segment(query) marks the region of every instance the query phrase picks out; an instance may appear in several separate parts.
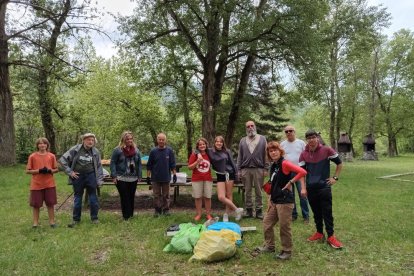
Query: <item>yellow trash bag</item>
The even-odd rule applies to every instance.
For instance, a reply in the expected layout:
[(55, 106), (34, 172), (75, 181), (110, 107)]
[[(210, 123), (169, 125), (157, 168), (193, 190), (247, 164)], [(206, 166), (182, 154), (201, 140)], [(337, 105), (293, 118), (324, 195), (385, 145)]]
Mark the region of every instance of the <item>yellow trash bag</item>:
[(227, 229), (223, 229), (219, 231), (210, 230), (202, 232), (199, 240), (194, 248), (194, 255), (188, 260), (191, 261), (196, 260), (208, 262), (218, 261), (227, 259), (233, 256), (236, 252), (236, 241), (241, 239), (240, 235), (233, 231)]

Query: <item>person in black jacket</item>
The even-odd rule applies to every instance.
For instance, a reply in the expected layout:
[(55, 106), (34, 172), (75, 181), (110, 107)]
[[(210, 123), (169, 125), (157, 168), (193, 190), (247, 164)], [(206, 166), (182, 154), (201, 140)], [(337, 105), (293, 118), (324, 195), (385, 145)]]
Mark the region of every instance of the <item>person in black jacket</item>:
[[(294, 204), (294, 199), (292, 191), (292, 186), (296, 181), (300, 181), (302, 187), (300, 195), (306, 197), (306, 188), (304, 182), (304, 176), (306, 175), (306, 171), (302, 168), (284, 159), (284, 151), (277, 142), (272, 141), (268, 143), (266, 151), (268, 157), (272, 163), (270, 173), (270, 180), (271, 185), (268, 209), (263, 221), (264, 237), (265, 241), (264, 246), (255, 248), (255, 251), (259, 253), (264, 252), (275, 252), (274, 226), (278, 221), (280, 226), (280, 236), (282, 251), (276, 257), (282, 260), (286, 260), (291, 257), (293, 244), (292, 239), (291, 227), (292, 219), (292, 212)], [(291, 180), (291, 173), (297, 173)]]

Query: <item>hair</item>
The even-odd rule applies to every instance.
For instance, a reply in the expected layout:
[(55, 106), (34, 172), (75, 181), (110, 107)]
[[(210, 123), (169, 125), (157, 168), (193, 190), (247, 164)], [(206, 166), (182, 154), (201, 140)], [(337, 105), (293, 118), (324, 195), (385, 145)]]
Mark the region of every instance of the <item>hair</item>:
[(199, 144), (200, 142), (204, 142), (206, 145), (206, 147), (208, 147), (208, 143), (207, 139), (206, 139), (202, 137), (198, 139), (196, 143), (196, 149), (199, 150)]
[(221, 140), (222, 144), (223, 142), (223, 146), (222, 148), (223, 150), (227, 150), (227, 148), (225, 144), (225, 142), (223, 136), (219, 135), (221, 136), (216, 136), (214, 140), (214, 149), (215, 149), (217, 150), (215, 146), (216, 139), (217, 141), (218, 139)]
[(41, 137), (37, 139), (35, 143), (37, 150), (39, 150), (38, 145), (41, 143), (43, 143), (47, 145), (46, 151), (47, 150), (48, 152), (50, 148), (50, 144), (47, 138), (43, 137)]
[(282, 158), (285, 154), (285, 153), (284, 149), (282, 149), (279, 143), (275, 141), (272, 141), (268, 142), (266, 150), (267, 154), (267, 157), (270, 161), (271, 159), (269, 152), (271, 150), (277, 150), (281, 153), (280, 154)]
[[(121, 148), (125, 147), (125, 141), (128, 135), (132, 136), (133, 137), (134, 137), (132, 132), (130, 131), (124, 131), (121, 135), (120, 141), (119, 143), (119, 147)], [(133, 147), (136, 147), (136, 145), (134, 141), (133, 143)]]

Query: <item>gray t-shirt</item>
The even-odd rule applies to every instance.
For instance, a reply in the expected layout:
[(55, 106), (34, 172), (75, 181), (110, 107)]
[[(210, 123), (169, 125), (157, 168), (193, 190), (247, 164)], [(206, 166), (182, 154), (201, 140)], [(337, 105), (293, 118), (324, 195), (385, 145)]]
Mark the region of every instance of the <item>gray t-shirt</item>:
[(78, 154), (79, 154), (79, 158), (76, 163), (74, 169), (75, 172), (78, 172), (82, 174), (94, 172), (94, 169), (92, 152), (91, 150), (87, 150), (82, 146), (79, 151)]

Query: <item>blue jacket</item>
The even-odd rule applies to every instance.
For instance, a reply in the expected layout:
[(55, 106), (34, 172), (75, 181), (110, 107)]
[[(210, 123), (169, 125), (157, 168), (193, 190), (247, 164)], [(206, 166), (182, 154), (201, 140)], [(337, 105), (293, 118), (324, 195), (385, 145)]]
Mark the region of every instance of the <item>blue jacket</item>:
[[(123, 153), (122, 148), (118, 147), (114, 149), (114, 150), (111, 157), (110, 167), (111, 173), (111, 177), (113, 178), (124, 175), (127, 171), (127, 159)], [(135, 175), (140, 179), (142, 179), (142, 169), (141, 158), (139, 150), (136, 147), (136, 153), (133, 157), (135, 166)]]
[[(76, 164), (79, 158), (79, 151), (83, 145), (84, 144), (78, 144), (69, 149), (59, 160), (59, 162), (63, 168), (65, 172), (69, 177), (69, 184), (73, 184), (73, 180), (70, 176), (70, 175), (73, 171)], [(100, 155), (99, 151), (94, 147), (91, 150), (92, 152), (94, 169), (96, 177), (97, 185), (101, 185), (103, 182), (103, 172)]]

